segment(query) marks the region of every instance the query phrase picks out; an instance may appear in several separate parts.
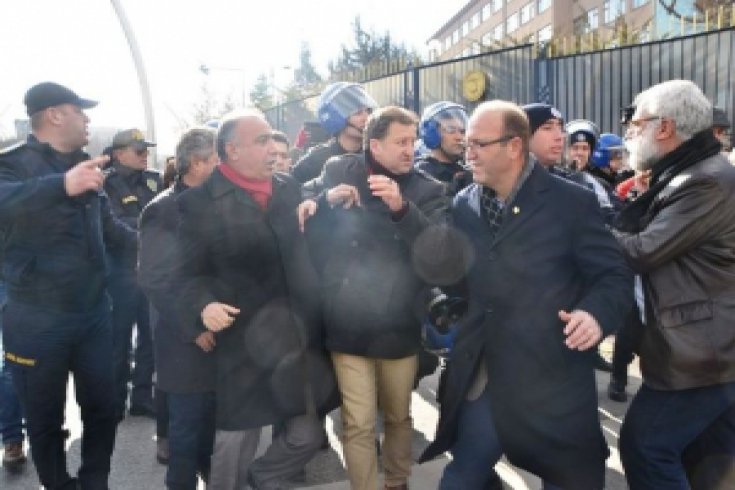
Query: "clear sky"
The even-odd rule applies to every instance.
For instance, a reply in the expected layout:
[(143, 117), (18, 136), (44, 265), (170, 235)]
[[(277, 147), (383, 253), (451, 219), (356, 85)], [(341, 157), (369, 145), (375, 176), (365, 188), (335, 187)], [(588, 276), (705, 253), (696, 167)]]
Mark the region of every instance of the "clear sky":
[[(425, 53), (427, 39), (468, 1), (461, 0), (121, 0), (142, 52), (153, 98), (157, 137), (161, 153), (170, 153), (175, 145), (181, 120), (189, 118), (204, 83), (223, 98), (229, 93), (238, 99), (244, 94), (240, 87), (250, 86), (259, 74), (273, 72), (276, 85), (285, 86), (292, 75), (284, 66), (296, 66), (302, 40), (310, 43), (316, 68), (325, 75), (327, 61), (338, 56), (340, 44), (352, 42), (351, 22), (359, 13), (365, 27), (379, 32), (390, 31), (393, 38)], [(83, 97), (99, 100), (101, 104), (88, 112), (93, 126), (144, 127), (144, 117), (138, 81), (128, 46), (109, 0), (0, 0), (0, 57), (0, 134), (14, 135), (13, 120), (25, 117), (22, 96), (30, 86), (41, 81), (51, 80), (67, 85)], [(207, 77), (198, 68), (203, 64), (213, 67)]]

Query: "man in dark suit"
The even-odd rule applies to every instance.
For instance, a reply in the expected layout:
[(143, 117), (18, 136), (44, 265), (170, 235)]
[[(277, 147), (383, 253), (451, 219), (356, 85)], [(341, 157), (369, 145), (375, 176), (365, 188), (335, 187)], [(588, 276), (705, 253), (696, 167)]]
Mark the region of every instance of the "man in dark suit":
[(521, 109), (510, 102), (493, 101), (480, 105), (473, 114), (468, 129), (467, 156), (475, 182), (456, 197), (452, 214), (456, 228), (470, 246), (467, 281), (470, 306), (466, 322), (461, 326), (452, 356), (437, 439), (423, 456), (424, 460), (451, 448), (454, 458), (445, 470), (440, 489), (482, 489), (492, 468), (503, 453), (514, 464), (542, 477), (546, 489), (587, 490), (603, 489), (605, 461), (609, 453), (599, 424), (593, 364), (594, 346), (621, 323), (632, 304), (632, 276), (611, 234), (607, 231), (593, 193), (550, 174), (529, 156), (529, 121)]
[[(144, 208), (141, 216), (138, 279), (152, 306), (151, 310), (157, 379), (157, 389), (166, 394), (169, 425), (167, 452), (169, 461), (165, 483), (169, 489), (194, 490), (197, 484), (196, 472), (207, 478), (214, 434), (214, 334), (198, 322), (187, 324), (179, 320), (175, 305), (178, 298), (178, 285), (174, 273), (180, 259), (177, 236), (177, 229), (179, 221), (178, 198), (187, 189), (201, 185), (209, 176), (219, 162), (214, 145), (215, 132), (208, 128), (194, 128), (183, 135), (176, 148), (177, 178), (171, 187), (159, 195)], [(162, 456), (160, 439), (158, 457)]]
[[(330, 362), (322, 346), (319, 286), (295, 212), (301, 200), (301, 185), (290, 176), (273, 172), (276, 151), (271, 128), (261, 113), (252, 110), (226, 117), (220, 125), (217, 137), (217, 151), (222, 163), (202, 186), (190, 190), (180, 196), (181, 295), (182, 321), (190, 325), (200, 320), (216, 336), (216, 434), (209, 489), (244, 489), (248, 485), (256, 489), (282, 488), (284, 480), (297, 475), (322, 444), (322, 432), (317, 413), (336, 407), (336, 385)], [(253, 462), (262, 427), (278, 423), (283, 426), (264, 456)]]

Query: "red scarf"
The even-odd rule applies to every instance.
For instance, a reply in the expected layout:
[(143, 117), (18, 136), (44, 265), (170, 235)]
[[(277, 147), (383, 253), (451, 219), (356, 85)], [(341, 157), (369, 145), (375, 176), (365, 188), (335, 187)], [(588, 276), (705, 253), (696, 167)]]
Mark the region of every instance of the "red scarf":
[(247, 178), (241, 175), (229, 165), (222, 163), (219, 168), (223, 175), (234, 184), (247, 192), (264, 211), (267, 207), (272, 194), (272, 179), (262, 180), (255, 180)]

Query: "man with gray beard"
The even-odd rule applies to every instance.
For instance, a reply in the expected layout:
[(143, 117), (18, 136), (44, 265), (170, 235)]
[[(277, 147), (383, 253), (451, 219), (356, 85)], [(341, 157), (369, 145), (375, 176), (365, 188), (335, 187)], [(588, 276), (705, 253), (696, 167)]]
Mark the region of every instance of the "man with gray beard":
[(631, 165), (649, 179), (646, 191), (618, 216), (615, 233), (630, 264), (639, 275), (637, 296), (644, 325), (638, 347), (644, 384), (632, 402), (621, 430), (620, 449), (626, 476), (631, 489), (695, 489), (734, 488), (735, 448), (735, 237), (735, 170), (720, 153), (721, 145), (712, 132), (712, 107), (700, 89), (691, 81), (673, 80), (656, 85), (636, 96), (634, 113), (625, 135)]

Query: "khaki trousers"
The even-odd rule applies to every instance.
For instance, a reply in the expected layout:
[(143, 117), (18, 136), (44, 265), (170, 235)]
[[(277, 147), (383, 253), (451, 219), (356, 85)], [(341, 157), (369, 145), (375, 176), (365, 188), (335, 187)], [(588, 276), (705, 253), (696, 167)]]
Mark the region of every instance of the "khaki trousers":
[(417, 359), (415, 355), (399, 359), (378, 359), (333, 352), (332, 358), (342, 399), (341, 414), (343, 425), (342, 441), (347, 468), (352, 490), (375, 490), (377, 486), (377, 462), (375, 429), (378, 405), (383, 412), (385, 436), (382, 448), (382, 454), (386, 485), (394, 486), (406, 483), (410, 475), (412, 462), (411, 456), (412, 422), (410, 411), (411, 394), (417, 370)]

